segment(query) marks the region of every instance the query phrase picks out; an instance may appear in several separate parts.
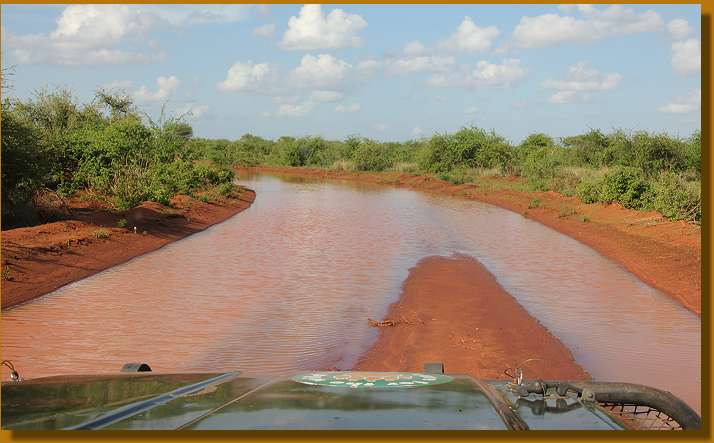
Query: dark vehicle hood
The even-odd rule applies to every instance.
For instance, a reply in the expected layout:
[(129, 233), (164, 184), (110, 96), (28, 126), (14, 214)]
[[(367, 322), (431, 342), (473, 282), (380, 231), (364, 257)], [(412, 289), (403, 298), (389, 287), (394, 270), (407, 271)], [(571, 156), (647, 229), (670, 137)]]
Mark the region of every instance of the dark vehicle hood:
[(406, 429), (626, 429), (624, 422), (593, 403), (582, 401), (578, 396), (518, 396), (507, 382), (499, 381), (480, 381), (467, 376), (402, 373), (316, 372), (274, 378), (250, 377), (234, 372), (215, 374), (170, 374), (140, 373), (103, 376), (72, 376), (50, 377), (2, 385), (2, 429)]

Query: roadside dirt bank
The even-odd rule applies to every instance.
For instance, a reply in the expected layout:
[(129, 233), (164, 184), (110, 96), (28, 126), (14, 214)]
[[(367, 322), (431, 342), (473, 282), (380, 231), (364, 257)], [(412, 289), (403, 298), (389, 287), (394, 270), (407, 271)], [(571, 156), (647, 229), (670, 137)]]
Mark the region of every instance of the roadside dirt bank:
[(519, 213), (573, 238), (587, 245), (625, 268), (647, 284), (667, 294), (695, 313), (701, 316), (701, 227), (690, 223), (667, 221), (659, 213), (629, 210), (616, 204), (584, 204), (576, 197), (569, 197), (553, 192), (533, 192), (514, 189), (519, 183), (519, 178), (485, 177), (474, 184), (455, 185), (431, 176), (392, 172), (378, 173), (342, 171), (307, 168), (273, 167), (241, 168), (246, 171), (285, 174), (322, 179), (344, 180), (388, 185), (482, 201)]
[[(146, 202), (124, 213), (114, 211), (107, 205), (97, 201), (83, 201), (79, 198), (69, 201), (70, 216), (65, 220), (34, 226), (2, 231), (2, 309), (6, 308), (41, 296), (69, 283), (79, 280), (180, 239), (220, 222), (249, 207), (255, 199), (255, 192), (246, 188), (237, 186), (230, 197), (219, 197), (206, 202), (182, 195), (172, 198), (170, 208), (154, 202)], [(126, 219), (126, 227), (117, 227), (121, 219)]]
[(574, 380), (590, 379), (589, 374), (575, 362), (569, 350), (499, 285), (494, 276), (474, 258), (462, 255), (449, 257), (432, 256), (422, 259), (410, 272), (402, 287), (400, 299), (391, 305), (385, 320), (397, 322), (394, 326), (381, 326), (377, 342), (359, 361), (354, 369), (374, 371), (422, 371), (424, 363), (443, 362), (446, 373), (465, 374), (484, 379), (510, 379), (502, 372), (507, 368), (514, 368), (528, 359), (537, 359), (522, 365), (527, 378)]

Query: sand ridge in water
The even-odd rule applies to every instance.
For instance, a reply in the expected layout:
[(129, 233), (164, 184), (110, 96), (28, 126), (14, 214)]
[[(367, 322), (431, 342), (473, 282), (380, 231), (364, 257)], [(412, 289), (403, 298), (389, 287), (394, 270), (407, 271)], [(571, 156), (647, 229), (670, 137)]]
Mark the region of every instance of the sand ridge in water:
[(442, 362), (447, 373), (466, 374), (482, 379), (508, 379), (504, 371), (530, 359), (523, 367), (527, 378), (570, 380), (590, 379), (589, 374), (575, 362), (569, 350), (500, 286), (493, 275), (473, 257), (454, 253), (451, 257), (433, 256), (422, 259), (411, 271), (403, 286), (399, 300), (390, 306), (386, 319), (394, 326), (382, 326), (377, 342), (359, 361), (354, 369), (376, 371), (421, 371), (425, 363)]

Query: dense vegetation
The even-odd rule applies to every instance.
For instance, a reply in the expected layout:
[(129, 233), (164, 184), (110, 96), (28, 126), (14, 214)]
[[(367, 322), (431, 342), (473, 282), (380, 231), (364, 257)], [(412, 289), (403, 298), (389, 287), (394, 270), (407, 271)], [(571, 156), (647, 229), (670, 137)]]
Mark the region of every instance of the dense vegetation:
[(34, 202), (38, 194), (45, 192), (53, 193), (61, 198), (72, 195), (81, 190), (93, 194), (96, 198), (109, 200), (117, 210), (126, 210), (143, 201), (150, 200), (168, 204), (171, 197), (178, 193), (188, 194), (208, 186), (222, 186), (223, 192), (229, 192), (233, 176), (232, 169), (217, 166), (188, 148), (193, 131), (189, 125), (178, 120), (161, 118), (156, 122), (141, 114), (126, 97), (107, 94), (100, 91), (92, 103), (79, 105), (67, 91), (38, 92), (31, 100), (3, 100), (2, 106), (2, 219), (4, 228), (37, 222)]
[(273, 141), (247, 134), (237, 141), (194, 139), (189, 144), (191, 150), (224, 166), (241, 165), (303, 166), (365, 171), (380, 171), (391, 170), (421, 173), (435, 173), (441, 178), (457, 184), (471, 182), (485, 175), (519, 176), (524, 179), (529, 189), (541, 191), (551, 190), (567, 195), (576, 195), (587, 203), (619, 203), (628, 208), (658, 211), (670, 219), (696, 221), (701, 219), (700, 189), (701, 171), (701, 138), (699, 130), (688, 139), (641, 131), (633, 132), (617, 131), (607, 134), (594, 129), (585, 134), (556, 140), (544, 134), (532, 134), (516, 146), (497, 134), (470, 126), (452, 134), (438, 134), (426, 139), (401, 143), (382, 143), (369, 139), (352, 136), (343, 141), (328, 141), (318, 137), (282, 137)]
[(286, 137), (270, 140), (248, 134), (235, 141), (193, 138), (191, 126), (179, 120), (162, 118), (155, 122), (140, 113), (128, 99), (99, 92), (92, 103), (79, 106), (67, 92), (39, 93), (31, 101), (5, 100), (2, 104), (2, 207), (3, 225), (22, 223), (38, 190), (46, 190), (68, 196), (80, 190), (87, 190), (110, 199), (118, 209), (127, 209), (146, 199), (166, 203), (176, 192), (189, 194), (208, 185), (219, 185), (229, 192), (233, 166), (271, 165), (316, 167), (365, 171), (396, 171), (434, 174), (453, 183), (473, 182), (484, 176), (519, 176), (529, 190), (550, 191), (577, 196), (586, 203), (619, 203), (628, 208), (658, 211), (670, 219), (699, 222), (701, 218), (701, 138), (699, 130), (687, 139), (641, 131), (604, 133), (598, 130), (557, 140), (543, 134), (531, 134), (517, 146), (495, 133), (472, 127), (419, 140), (385, 143), (353, 135), (342, 141), (331, 141), (318, 137)]

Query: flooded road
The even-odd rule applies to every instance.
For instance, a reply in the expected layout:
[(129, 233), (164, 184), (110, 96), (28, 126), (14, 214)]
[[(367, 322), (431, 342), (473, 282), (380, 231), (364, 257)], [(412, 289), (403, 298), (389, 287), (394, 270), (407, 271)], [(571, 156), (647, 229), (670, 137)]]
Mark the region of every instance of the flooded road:
[(257, 191), (254, 206), (221, 224), (3, 313), (3, 359), (11, 359), (26, 378), (57, 374), (115, 372), (127, 361), (145, 361), (158, 371), (234, 370), (275, 374), (299, 369), (350, 368), (376, 338), (376, 329), (368, 327), (367, 318), (382, 318), (397, 296), (410, 267), (426, 256), (462, 253), (476, 257), (521, 304), (571, 350), (577, 362), (599, 380), (637, 382), (669, 390), (700, 410), (700, 321), (697, 316), (584, 245), (549, 228), (508, 211), (482, 203), (361, 184), (316, 182), (267, 176), (245, 177), (240, 183)]

